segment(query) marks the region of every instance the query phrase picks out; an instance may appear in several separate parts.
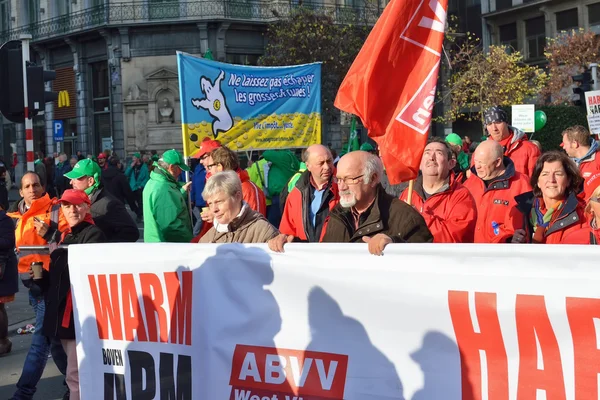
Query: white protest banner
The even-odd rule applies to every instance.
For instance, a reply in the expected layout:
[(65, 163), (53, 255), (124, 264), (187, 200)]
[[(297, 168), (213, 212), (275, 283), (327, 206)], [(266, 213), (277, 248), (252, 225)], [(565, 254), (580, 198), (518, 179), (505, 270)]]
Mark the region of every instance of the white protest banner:
[(511, 125), (527, 133), (535, 132), (535, 105), (512, 105), (512, 121)]
[(585, 96), (587, 115), (589, 128), (592, 134), (596, 135), (600, 134), (600, 91), (589, 91), (585, 92)]
[(77, 332), (81, 395), (83, 399), (277, 400), (372, 399), (443, 400), (474, 399), (598, 399), (598, 376), (600, 365), (596, 323), (600, 316), (600, 275), (597, 246), (507, 245), (390, 245), (382, 257), (371, 256), (363, 244), (287, 244), (285, 254), (273, 254), (264, 245), (118, 244), (70, 246), (69, 259)]

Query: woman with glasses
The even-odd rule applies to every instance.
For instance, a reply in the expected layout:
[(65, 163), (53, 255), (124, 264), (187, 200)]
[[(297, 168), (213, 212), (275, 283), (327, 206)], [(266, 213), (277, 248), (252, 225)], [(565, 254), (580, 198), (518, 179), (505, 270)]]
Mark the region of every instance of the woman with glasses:
[(581, 191), (583, 184), (583, 180), (576, 165), (564, 152), (550, 151), (540, 156), (535, 165), (530, 181), (533, 191), (522, 194), (516, 197), (517, 207), (523, 216), (525, 229), (516, 229), (511, 242), (518, 243), (556, 244), (564, 243), (564, 239), (569, 235), (583, 228), (586, 222), (583, 204), (577, 196)]

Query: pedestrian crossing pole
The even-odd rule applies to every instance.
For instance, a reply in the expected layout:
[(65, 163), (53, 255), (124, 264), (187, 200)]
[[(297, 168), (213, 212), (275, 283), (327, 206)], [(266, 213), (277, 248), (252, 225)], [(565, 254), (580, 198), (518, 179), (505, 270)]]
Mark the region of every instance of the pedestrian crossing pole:
[(25, 131), (26, 141), (26, 149), (27, 171), (34, 171), (33, 131), (33, 123), (29, 109), (27, 73), (27, 69), (30, 59), (29, 41), (33, 38), (28, 34), (22, 34), (19, 39), (22, 41), (22, 59), (23, 81), (24, 114)]

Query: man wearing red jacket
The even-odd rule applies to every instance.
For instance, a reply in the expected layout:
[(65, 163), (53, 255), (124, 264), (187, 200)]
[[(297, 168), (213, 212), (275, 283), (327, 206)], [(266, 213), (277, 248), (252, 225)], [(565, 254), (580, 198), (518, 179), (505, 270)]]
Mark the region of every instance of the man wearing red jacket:
[(490, 136), (487, 140), (493, 140), (499, 143), (503, 147), (504, 155), (510, 158), (514, 164), (515, 171), (530, 177), (534, 169), (535, 164), (541, 153), (538, 147), (534, 144), (527, 140), (525, 133), (516, 128), (508, 125), (508, 118), (506, 113), (501, 107), (491, 107), (484, 112), (484, 117), (487, 131)]
[(591, 177), (600, 171), (600, 155), (598, 154), (599, 148), (598, 142), (592, 138), (588, 129), (580, 125), (576, 125), (568, 128), (563, 133), (563, 140), (561, 145), (569, 157), (573, 159), (578, 166), (581, 174), (585, 181), (583, 197), (587, 198), (592, 194), (586, 192), (586, 188), (589, 188), (588, 181)]
[[(452, 157), (452, 151), (448, 145), (442, 138), (432, 137), (425, 148), (420, 167), (422, 174), (416, 180), (412, 197), (412, 205), (424, 218), (433, 236), (435, 243), (472, 243), (477, 217), (476, 205), (471, 193), (456, 180), (451, 172), (457, 162)], [(408, 201), (408, 190), (404, 190), (400, 196), (401, 200)]]
[(513, 163), (510, 158), (503, 156), (503, 147), (495, 141), (489, 140), (481, 143), (477, 148), (473, 156), (475, 166), (471, 168), (471, 176), (463, 183), (473, 196), (477, 207), (477, 220), (474, 238), (474, 243), (503, 243), (510, 242), (516, 229), (523, 229), (523, 216), (517, 208), (515, 197), (532, 189), (528, 177), (516, 171)]
[(323, 145), (318, 144), (308, 147), (302, 156), (308, 170), (303, 172), (295, 186), (290, 192), (287, 198), (279, 229), (281, 234), (269, 241), (269, 246), (272, 251), (283, 252), (284, 244), (294, 241), (319, 242), (321, 237), (323, 226), (331, 210), (339, 201), (338, 189), (337, 185), (333, 180), (334, 173), (333, 158), (329, 149)]

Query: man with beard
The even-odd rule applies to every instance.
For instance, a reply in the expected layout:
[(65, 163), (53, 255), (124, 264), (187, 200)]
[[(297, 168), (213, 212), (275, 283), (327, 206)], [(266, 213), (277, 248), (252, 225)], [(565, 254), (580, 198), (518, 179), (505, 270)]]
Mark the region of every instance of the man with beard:
[(383, 172), (383, 165), (379, 157), (363, 151), (356, 151), (347, 154), (341, 158), (338, 164), (337, 177), (340, 199), (339, 204), (331, 211), (329, 220), (326, 226), (322, 242), (364, 242), (369, 244), (369, 253), (376, 255), (382, 255), (385, 247), (391, 243), (409, 243), (432, 242), (433, 238), (424, 219), (419, 213), (406, 203), (386, 193), (380, 183)]
[(290, 192), (287, 198), (279, 229), (281, 234), (269, 241), (269, 246), (272, 251), (283, 252), (283, 245), (293, 241), (314, 242), (319, 242), (322, 235), (323, 227), (331, 209), (338, 203), (338, 186), (333, 180), (333, 158), (329, 149), (323, 145), (315, 144), (306, 149), (303, 155), (303, 161), (307, 165), (307, 170), (303, 172), (295, 186)]

